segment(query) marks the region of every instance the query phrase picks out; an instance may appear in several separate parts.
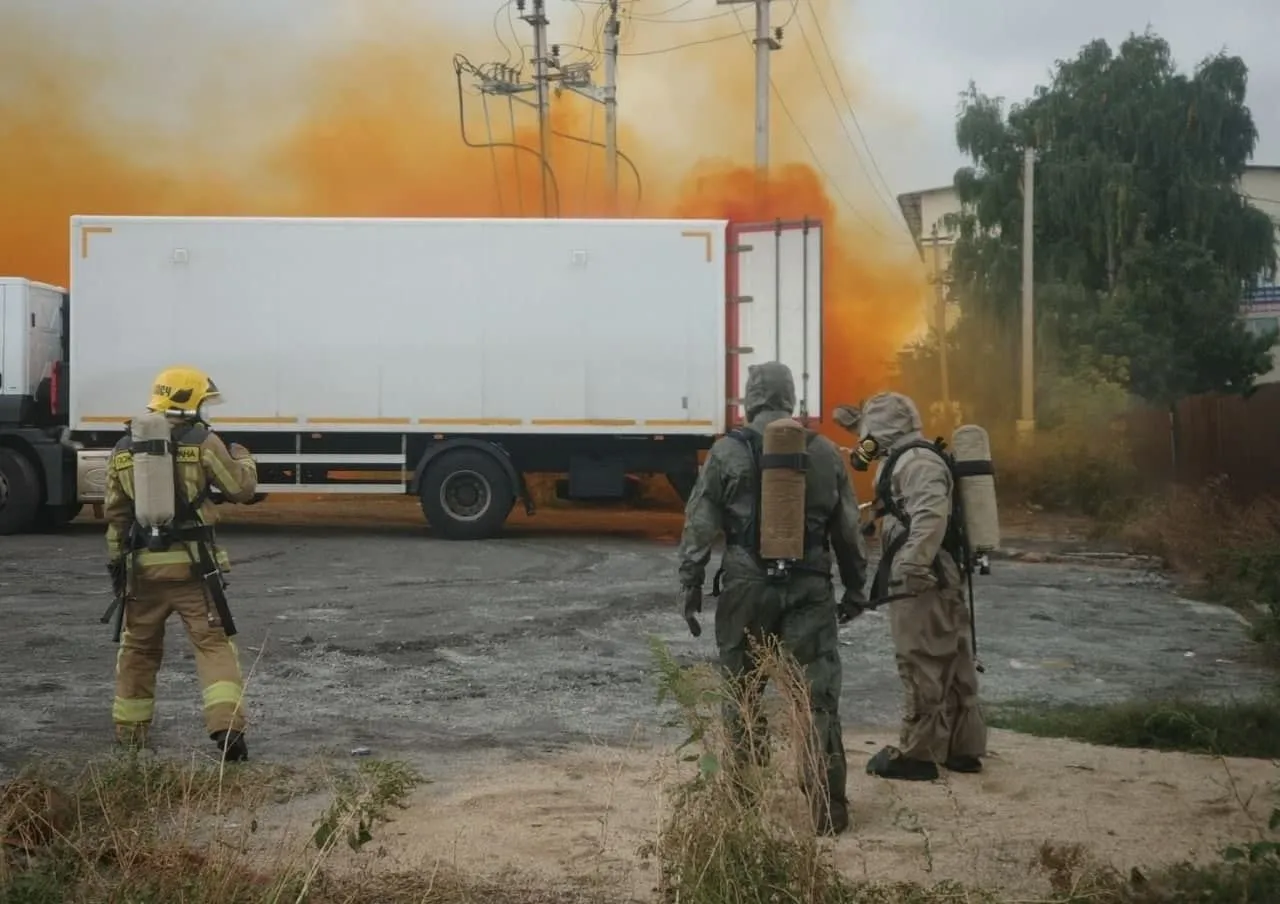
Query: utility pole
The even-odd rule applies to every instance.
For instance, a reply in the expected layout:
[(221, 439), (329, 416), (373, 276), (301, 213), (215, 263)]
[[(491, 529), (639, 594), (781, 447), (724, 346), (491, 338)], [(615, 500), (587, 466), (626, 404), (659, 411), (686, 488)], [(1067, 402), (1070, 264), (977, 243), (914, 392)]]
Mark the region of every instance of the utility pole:
[[(550, 97), (553, 87), (557, 95), (566, 89), (606, 106), (606, 156), (610, 191), (616, 200), (618, 178), (616, 71), (620, 27), (618, 17), (619, 0), (609, 0), (610, 14), (605, 34), (606, 66), (606, 83), (603, 88), (592, 86), (592, 62), (561, 63), (559, 45), (548, 45), (545, 0), (533, 0), (531, 12), (525, 13), (528, 0), (516, 0), (519, 17), (530, 25), (534, 34), (534, 73), (531, 81), (525, 81), (520, 71), (500, 62), (466, 69), (477, 78), (479, 91), (487, 95), (504, 97), (533, 107), (538, 114), (540, 171), (543, 217), (550, 216), (550, 143), (552, 132), (550, 117)], [(521, 95), (534, 92), (535, 102), (524, 100)]]
[[(550, 116), (549, 93), (549, 72), (551, 64), (548, 53), (547, 40), (547, 27), (549, 22), (545, 14), (545, 0), (533, 0), (532, 13), (520, 17), (532, 27), (534, 34), (534, 80), (539, 123), (539, 148), (541, 157), (546, 165), (550, 163), (549, 150)], [(545, 165), (540, 170), (543, 217), (549, 216), (549, 190)], [(523, 0), (518, 5), (523, 12)]]
[(593, 85), (590, 62), (583, 62), (560, 65), (558, 58), (558, 47), (552, 47), (552, 61), (558, 73), (558, 90), (562, 88), (605, 106), (605, 134), (606, 178), (611, 208), (616, 212), (618, 192), (618, 155), (617, 63), (619, 52), (620, 23), (618, 14), (619, 0), (609, 0), (609, 16), (605, 24), (603, 40), (605, 63), (604, 86)]
[(940, 379), (941, 399), (946, 417), (950, 423), (951, 413), (951, 403), (950, 399), (947, 342), (947, 322), (946, 301), (940, 263), (938, 227), (935, 222), (932, 228), (932, 256), (936, 319), (939, 344)]
[(781, 48), (782, 29), (777, 29), (775, 34), (771, 34), (770, 21), (770, 0), (717, 0), (717, 5), (730, 5), (748, 3), (754, 4), (756, 15), (756, 35), (753, 42), (756, 56), (755, 100), (755, 163), (757, 174), (762, 180), (767, 179), (769, 167), (770, 92), (771, 88), (770, 63), (770, 54)]
[(1029, 440), (1035, 428), (1034, 387), (1034, 309), (1033, 289), (1034, 243), (1034, 189), (1035, 149), (1029, 145), (1025, 150), (1022, 184), (1023, 196), (1022, 252), (1022, 295), (1021, 302), (1022, 324), (1021, 379), (1021, 417), (1017, 425), (1019, 434)]
[(618, 0), (609, 0), (610, 15), (605, 25), (604, 43), (605, 59), (605, 82), (603, 90), (603, 101), (605, 108), (606, 180), (611, 211), (616, 213), (618, 197), (617, 83), (618, 44), (620, 28), (618, 17)]

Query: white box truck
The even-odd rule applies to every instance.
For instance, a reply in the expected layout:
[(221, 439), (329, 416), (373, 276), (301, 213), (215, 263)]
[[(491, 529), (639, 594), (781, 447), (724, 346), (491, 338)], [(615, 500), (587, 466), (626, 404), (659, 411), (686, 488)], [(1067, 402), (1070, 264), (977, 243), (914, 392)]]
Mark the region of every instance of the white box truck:
[[(532, 513), (525, 475), (560, 474), (560, 495), (579, 500), (623, 500), (637, 475), (665, 475), (683, 497), (693, 487), (699, 453), (742, 417), (738, 396), (750, 363), (779, 359), (795, 371), (800, 407), (813, 421), (821, 412), (822, 310), (822, 226), (817, 220), (740, 224), (716, 220), (205, 218), (78, 216), (71, 218), (71, 293), (14, 281), (42, 306), (42, 323), (58, 323), (57, 343), (5, 322), (6, 367), (11, 345), (23, 371), (12, 431), (0, 422), (0, 443), (28, 462), (4, 472), (10, 481), (33, 481), (43, 520), (56, 522), (102, 499), (105, 456), (148, 397), (153, 376), (168, 365), (191, 364), (211, 374), (226, 402), (209, 413), (220, 436), (247, 445), (259, 464), (260, 493), (417, 494), (433, 531), (452, 539), (495, 535), (518, 500)], [(0, 532), (26, 529), (39, 521), (26, 500), (15, 511), (0, 510)], [(32, 430), (47, 438), (48, 452), (33, 453)], [(63, 480), (44, 476), (56, 466)]]

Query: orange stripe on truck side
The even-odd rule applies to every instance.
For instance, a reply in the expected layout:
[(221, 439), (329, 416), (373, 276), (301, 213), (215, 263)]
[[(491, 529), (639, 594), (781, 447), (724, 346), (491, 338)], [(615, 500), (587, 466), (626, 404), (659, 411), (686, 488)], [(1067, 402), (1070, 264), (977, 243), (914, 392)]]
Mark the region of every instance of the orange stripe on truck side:
[(213, 423), (240, 424), (278, 424), (282, 425), (299, 423), (297, 418), (275, 417), (262, 417), (248, 416), (242, 417), (228, 416), (226, 417), (216, 417), (211, 419)]
[[(535, 419), (528, 422), (536, 426), (589, 426), (612, 427), (642, 425), (653, 427), (709, 427), (713, 425), (711, 420), (649, 419), (639, 422), (633, 419), (612, 418), (564, 419)], [(421, 418), (416, 422), (423, 427), (451, 426), (460, 427), (473, 426), (521, 426), (525, 422), (518, 418)], [(323, 425), (411, 425), (411, 418), (335, 418), (307, 418), (306, 424)], [(255, 416), (211, 418), (212, 423), (229, 424), (293, 425), (300, 423), (300, 418)], [(78, 419), (82, 424), (125, 424), (133, 415), (87, 416)]]

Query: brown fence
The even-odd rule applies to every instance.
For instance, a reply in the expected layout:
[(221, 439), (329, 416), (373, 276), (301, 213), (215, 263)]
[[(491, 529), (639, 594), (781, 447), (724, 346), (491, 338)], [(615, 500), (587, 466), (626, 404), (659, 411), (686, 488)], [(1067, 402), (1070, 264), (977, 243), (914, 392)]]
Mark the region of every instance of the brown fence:
[(1232, 493), (1243, 498), (1267, 495), (1280, 497), (1280, 384), (1266, 384), (1248, 398), (1211, 394), (1188, 398), (1179, 403), (1175, 419), (1168, 410), (1136, 409), (1125, 416), (1126, 437), (1138, 468), (1151, 483), (1197, 485), (1225, 474)]

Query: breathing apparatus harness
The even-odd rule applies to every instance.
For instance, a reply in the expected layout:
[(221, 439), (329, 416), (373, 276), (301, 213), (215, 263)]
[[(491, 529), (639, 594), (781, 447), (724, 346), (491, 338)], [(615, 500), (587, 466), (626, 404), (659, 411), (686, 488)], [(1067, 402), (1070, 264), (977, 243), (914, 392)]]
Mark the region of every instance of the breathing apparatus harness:
[(213, 484), (207, 480), (193, 498), (188, 499), (184, 491), (180, 471), (179, 448), (184, 444), (198, 448), (208, 434), (209, 426), (199, 416), (193, 421), (181, 422), (174, 427), (169, 440), (131, 441), (130, 452), (170, 456), (173, 464), (173, 488), (175, 503), (175, 517), (168, 525), (144, 530), (135, 520), (131, 526), (127, 544), (127, 554), (132, 556), (135, 573), (139, 556), (143, 551), (158, 552), (167, 551), (180, 542), (189, 557), (192, 575), (197, 579), (213, 609), (210, 613), (211, 624), (215, 612), (228, 638), (238, 633), (225, 594), (227, 582), (217, 563), (218, 550), (213, 526), (204, 522), (200, 511), (212, 494)]
[[(990, 461), (957, 462), (941, 436), (932, 441), (917, 439), (894, 449), (887, 455), (876, 481), (873, 518), (890, 515), (902, 525), (902, 532), (882, 551), (872, 586), (873, 605), (899, 598), (888, 595), (892, 562), (910, 537), (911, 517), (892, 490), (892, 474), (902, 455), (913, 449), (926, 449), (941, 459), (951, 478), (951, 510), (947, 517), (947, 525), (940, 549), (930, 566), (942, 589), (948, 588), (940, 552), (945, 551), (955, 562), (967, 587), (970, 628), (975, 660), (977, 656), (977, 642), (973, 579), (975, 567), (984, 575), (990, 571), (986, 553), (975, 555), (967, 529), (959, 480), (967, 476), (994, 475), (994, 467)], [(872, 436), (861, 440), (850, 456), (855, 470), (864, 471), (880, 452), (879, 444)], [(874, 520), (863, 529), (869, 536), (874, 530)], [(977, 670), (984, 673), (985, 667), (978, 660)]]
[[(753, 480), (751, 513), (742, 531), (726, 531), (726, 545), (739, 547), (747, 551), (763, 570), (769, 583), (784, 583), (793, 572), (825, 574), (822, 570), (796, 563), (780, 563), (763, 560), (760, 555), (760, 519), (762, 486), (762, 471), (767, 468), (781, 468), (808, 471), (809, 457), (808, 449), (819, 434), (815, 431), (806, 429), (806, 453), (791, 455), (766, 455), (763, 450), (764, 439), (760, 432), (748, 427), (736, 427), (725, 434), (744, 445), (751, 457)], [(805, 551), (830, 548), (826, 530), (819, 538), (805, 525)], [(717, 597), (722, 593), (724, 568), (722, 564), (713, 577), (711, 596)]]

